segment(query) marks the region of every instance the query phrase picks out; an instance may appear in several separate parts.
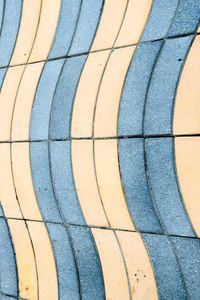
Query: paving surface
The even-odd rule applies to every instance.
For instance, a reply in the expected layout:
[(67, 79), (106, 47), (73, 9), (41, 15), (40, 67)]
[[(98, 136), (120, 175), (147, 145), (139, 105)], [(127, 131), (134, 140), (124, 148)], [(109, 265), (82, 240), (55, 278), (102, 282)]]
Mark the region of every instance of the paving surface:
[(144, 300), (200, 300), (200, 294), (200, 67), (200, 31), (198, 27), (200, 16), (200, 0), (10, 0), (0, 0), (0, 199), (0, 300), (22, 299), (29, 300), (125, 300), (129, 299)]

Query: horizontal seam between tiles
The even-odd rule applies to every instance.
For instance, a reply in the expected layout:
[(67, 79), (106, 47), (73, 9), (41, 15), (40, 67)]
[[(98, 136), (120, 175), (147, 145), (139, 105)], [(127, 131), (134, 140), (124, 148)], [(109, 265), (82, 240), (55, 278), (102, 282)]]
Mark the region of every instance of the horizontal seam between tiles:
[(163, 38), (155, 39), (151, 40), (141, 41), (137, 43), (129, 44), (121, 46), (112, 47), (110, 48), (106, 48), (90, 51), (79, 53), (71, 55), (60, 56), (58, 57), (41, 60), (28, 63), (25, 63), (13, 65), (9, 65), (0, 67), (0, 71), (2, 69), (11, 68), (19, 66), (30, 65), (45, 62), (55, 61), (57, 60), (70, 58), (77, 57), (85, 55), (88, 55), (92, 53), (96, 53), (110, 50), (114, 50), (121, 49), (129, 47), (137, 46), (138, 45), (156, 42), (169, 40), (178, 38), (182, 38), (190, 36), (195, 36), (200, 35), (200, 32), (196, 33), (191, 33), (179, 35), (172, 36)]
[(50, 221), (38, 220), (22, 218), (8, 217), (0, 216), (0, 219), (9, 220), (16, 220), (26, 222), (31, 222), (42, 223), (46, 225), (48, 224), (52, 224), (66, 226), (74, 226), (83, 228), (94, 229), (108, 230), (113, 231), (129, 232), (133, 232), (141, 234), (146, 234), (164, 236), (173, 237), (177, 237), (193, 239), (200, 240), (200, 237), (182, 235), (165, 233), (161, 233), (149, 231), (144, 231), (125, 229), (112, 227), (98, 226), (94, 225), (90, 225), (86, 224), (86, 225), (71, 223), (67, 222), (61, 223), (63, 222)]
[(24, 140), (4, 140), (0, 141), (0, 144), (9, 143), (7, 144), (14, 143), (30, 143), (49, 142), (59, 142), (66, 141), (81, 140), (85, 141), (90, 140), (113, 140), (130, 139), (134, 139), (141, 138), (145, 139), (152, 138), (168, 138), (187, 137), (200, 137), (200, 133), (198, 134), (159, 134), (153, 135), (155, 134), (147, 135), (126, 135), (102, 137), (73, 137), (57, 139), (52, 139)]

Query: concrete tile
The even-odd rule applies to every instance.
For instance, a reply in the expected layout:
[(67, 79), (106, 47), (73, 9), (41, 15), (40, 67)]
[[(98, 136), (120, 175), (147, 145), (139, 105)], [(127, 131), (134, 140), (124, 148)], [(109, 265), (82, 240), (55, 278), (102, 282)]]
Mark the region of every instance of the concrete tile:
[(148, 174), (148, 178), (153, 199), (155, 207), (165, 228), (166, 232), (170, 234), (190, 236), (195, 236), (193, 231), (182, 201), (179, 190), (177, 182), (175, 166), (173, 140), (172, 138), (156, 138), (154, 139), (147, 139), (145, 143), (146, 147), (147, 170)]
[(104, 290), (104, 285), (102, 272), (98, 254), (93, 240), (91, 234), (90, 229), (76, 226), (69, 226), (69, 233), (72, 240), (72, 244), (75, 252), (75, 256), (78, 268), (80, 284), (81, 294), (81, 299), (85, 300), (94, 299), (105, 299)]
[(173, 134), (200, 134), (200, 124), (199, 120), (200, 112), (200, 87), (199, 83), (200, 71), (200, 36), (196, 36), (194, 40), (186, 60), (180, 79), (177, 91), (175, 102), (173, 124)]
[(118, 149), (119, 161), (122, 184), (127, 204), (132, 217), (132, 219), (138, 231), (150, 232), (154, 232), (161, 233), (163, 230), (161, 226), (153, 204), (147, 181), (147, 176), (145, 168), (144, 157), (144, 139), (133, 139), (120, 139), (118, 143)]
[(199, 185), (200, 171), (200, 159), (199, 155), (200, 147), (200, 137), (180, 137), (175, 139), (175, 152), (177, 175), (178, 179), (181, 193), (183, 198), (183, 201), (187, 211), (188, 216), (189, 216), (194, 229), (197, 235), (200, 236), (200, 222), (199, 218), (200, 206), (200, 189)]
[(50, 142), (50, 154), (51, 172), (55, 195), (60, 209), (66, 222), (69, 223), (82, 225), (86, 224), (81, 210), (79, 201), (76, 190), (72, 171), (71, 158), (71, 147), (69, 141), (63, 141), (61, 142)]
[(81, 72), (85, 62), (87, 56), (83, 55), (78, 57), (70, 58), (67, 59), (64, 66), (57, 85), (55, 94), (52, 105), (51, 119), (50, 120), (49, 137), (52, 139), (61, 139), (69, 137), (70, 133), (71, 113), (72, 113), (73, 103), (76, 91)]
[(6, 222), (4, 219), (0, 219), (0, 273), (1, 281), (0, 285), (1, 289), (1, 292), (12, 295), (17, 297), (18, 289), (17, 275), (16, 264), (14, 253), (13, 251), (11, 238), (8, 229)]
[(80, 204), (82, 210), (87, 224), (91, 225), (107, 227), (109, 226), (106, 216), (98, 186), (95, 169), (94, 159), (93, 140), (73, 140), (71, 144), (71, 152), (72, 166), (75, 186)]
[(141, 41), (148, 41), (165, 38), (176, 11), (177, 6), (179, 2), (178, 0), (167, 0), (169, 1), (161, 0), (154, 0), (152, 6), (150, 14), (143, 33), (141, 39)]
[(49, 162), (49, 151), (47, 142), (40, 142), (38, 143), (34, 142), (30, 144), (30, 161), (32, 174), (33, 184), (35, 192), (39, 207), (40, 207), (41, 213), (45, 221), (60, 222), (61, 220), (57, 202), (54, 193), (51, 178)]
[(34, 99), (31, 115), (30, 128), (30, 140), (37, 140), (48, 139), (49, 131), (49, 123), (50, 119), (51, 107), (57, 82), (64, 62), (64, 58), (60, 60), (50, 61), (46, 63), (42, 72), (38, 85)]
[(132, 297), (136, 299), (141, 299), (158, 300), (157, 288), (153, 270), (148, 254), (143, 241), (139, 233), (134, 232), (116, 231), (116, 234), (123, 253), (127, 268), (130, 285)]
[(196, 239), (177, 237), (171, 237), (171, 239), (173, 243), (176, 250), (179, 261), (183, 274), (188, 294), (188, 298), (193, 299), (199, 299), (200, 297), (199, 282), (200, 284), (200, 240)]
[(121, 101), (119, 110), (118, 129), (118, 135), (133, 135), (142, 134), (143, 118), (143, 114), (146, 94), (149, 82), (152, 74), (152, 70), (163, 41), (150, 43), (140, 44), (137, 47), (128, 71), (124, 85), (123, 90), (121, 97)]
[(100, 16), (103, 3), (103, 0), (96, 0), (94, 5), (94, 0), (83, 0), (82, 5), (76, 30), (71, 47), (69, 53), (69, 55), (71, 55), (88, 52), (89, 50), (97, 28)]
[(57, 224), (52, 224), (48, 223), (47, 225), (50, 236), (55, 257), (57, 270), (59, 290), (59, 299), (62, 300), (71, 299), (76, 300), (80, 299), (79, 285), (77, 269), (76, 263), (73, 252), (71, 244), (65, 228), (61, 225)]
[(60, 13), (60, 14), (57, 27), (56, 32), (52, 46), (48, 57), (50, 58), (54, 58), (64, 56), (66, 56), (70, 48), (70, 47), (76, 27), (77, 22), (79, 18), (79, 14), (81, 7), (81, 0), (63, 0), (61, 4)]
[(199, 1), (191, 0), (183, 1), (185, 0), (180, 0), (176, 14), (169, 31), (168, 36), (178, 36), (178, 35), (194, 33), (196, 30), (199, 23), (200, 7), (200, 3)]
[(172, 115), (175, 95), (180, 74), (182, 66), (185, 60), (186, 55), (189, 48), (192, 40), (192, 36), (188, 36), (190, 37), (179, 38), (167, 40), (164, 44), (159, 56), (155, 67), (152, 75), (147, 97), (145, 116), (144, 125), (144, 134), (170, 134), (172, 131)]
[(16, 0), (9, 0), (5, 2), (5, 8), (4, 17), (0, 39), (0, 67), (8, 65), (11, 58), (12, 52), (15, 46), (16, 37), (17, 37), (21, 14), (22, 5), (22, 1)]
[(168, 238), (169, 237), (159, 235), (149, 234), (142, 234), (142, 235), (150, 257), (154, 271), (157, 286), (158, 290), (159, 299), (166, 300), (170, 299), (177, 300), (184, 300), (188, 299), (186, 294), (187, 292), (184, 283), (179, 265), (173, 248)]
[(103, 272), (104, 283), (105, 287), (105, 299), (130, 299), (130, 293), (128, 284), (128, 280), (125, 266), (118, 242), (116, 237), (113, 231), (101, 229), (93, 228), (92, 231), (95, 240), (99, 255)]

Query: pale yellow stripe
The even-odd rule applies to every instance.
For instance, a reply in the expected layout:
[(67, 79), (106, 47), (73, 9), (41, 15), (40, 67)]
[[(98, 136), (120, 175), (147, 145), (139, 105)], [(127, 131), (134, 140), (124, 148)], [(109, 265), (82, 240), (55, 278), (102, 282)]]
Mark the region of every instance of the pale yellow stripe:
[(44, 224), (40, 222), (32, 222), (28, 221), (27, 223), (32, 241), (35, 253), (37, 267), (38, 277), (39, 295), (39, 299), (58, 300), (58, 288), (57, 275), (53, 252), (49, 238), (48, 233)]
[(8, 222), (9, 227), (13, 241), (16, 255), (18, 275), (19, 281), (19, 296), (24, 299), (37, 300), (38, 298), (37, 291), (38, 293), (37, 274), (35, 262), (33, 250), (27, 228), (25, 222), (21, 220), (13, 220), (9, 219)]
[(186, 209), (195, 230), (198, 236), (200, 236), (200, 176), (200, 137), (181, 137), (179, 138), (175, 138), (175, 149), (176, 165), (179, 183), (181, 192)]
[[(151, 8), (152, 2), (152, 0), (129, 0), (129, 1), (126, 14), (120, 31), (119, 35), (115, 44), (116, 47), (127, 45), (135, 44), (139, 42), (140, 37), (142, 33), (149, 14)], [(115, 10), (115, 5), (114, 3), (112, 10), (112, 11)], [(116, 1), (119, 2), (121, 1)]]
[(111, 227), (125, 229), (134, 230), (134, 228), (126, 203), (125, 197), (122, 188), (119, 170), (118, 153), (117, 144), (117, 140), (95, 140), (94, 145), (96, 170), (97, 174), (97, 179), (99, 187), (101, 198), (104, 205), (105, 210), (109, 220)]
[(10, 148), (10, 144), (2, 144), (1, 142), (0, 147), (0, 198), (3, 209), (6, 217), (9, 218), (9, 217), (14, 218), (22, 218), (20, 210), (16, 196), (14, 187), (13, 182), (11, 165)]
[(53, 0), (55, 1), (47, 0), (42, 0), (42, 8), (41, 12), (39, 25), (34, 45), (29, 59), (29, 63), (44, 60), (47, 58), (49, 51), (51, 47), (56, 30), (57, 25), (58, 21), (61, 3), (61, 0)]
[(129, 276), (130, 283), (131, 287), (132, 299), (137, 300), (145, 299), (152, 300), (157, 300), (158, 298), (157, 289), (155, 280), (154, 275), (150, 261), (144, 245), (139, 233), (132, 232), (128, 232), (116, 231), (117, 236), (121, 246), (125, 259)]
[(85, 218), (88, 225), (92, 225), (101, 226), (109, 226), (105, 216), (101, 202), (101, 200), (99, 196), (98, 189), (95, 177), (94, 163), (93, 150), (93, 141), (89, 140), (72, 140), (72, 162), (74, 177), (75, 185), (80, 204)]
[(121, 25), (126, 8), (127, 4), (127, 0), (122, 0), (118, 1), (114, 0), (106, 0), (105, 2), (103, 11), (95, 38), (93, 44), (91, 48), (91, 51), (93, 51), (101, 49), (105, 49), (113, 47), (113, 44), (116, 38)]
[(29, 57), (33, 44), (36, 33), (40, 15), (41, 4), (41, 0), (24, 0), (20, 27), (16, 44), (12, 58), (10, 64), (11, 65), (21, 64), (26, 63)]
[(9, 68), (6, 74), (0, 95), (0, 118), (1, 122), (0, 131), (0, 140), (3, 141), (9, 141), (10, 139), (11, 123), (12, 118), (13, 108), (18, 87), (25, 67), (23, 66), (16, 66), (18, 67)]
[(103, 272), (104, 282), (106, 295), (106, 299), (113, 300), (128, 300), (130, 299), (128, 283), (124, 264), (116, 238), (113, 232), (109, 230), (96, 229), (92, 229), (92, 231), (97, 247), (99, 254)]
[(38, 220), (42, 220), (42, 218), (38, 207), (37, 202), (34, 191), (32, 181), (30, 162), (29, 143), (12, 143), (11, 147), (12, 153), (13, 173), (16, 190), (18, 198), (23, 215), (25, 219)]
[(93, 119), (94, 111), (98, 89), (104, 68), (106, 64), (110, 51), (104, 51), (102, 52), (91, 53), (88, 58), (85, 65), (81, 76), (76, 95), (74, 102), (74, 105), (72, 118), (71, 135), (74, 137), (91, 137), (92, 135)]
[(94, 124), (94, 137), (107, 137), (116, 136), (117, 132), (118, 112), (121, 96), (121, 94), (126, 74), (133, 54), (135, 50), (135, 46), (120, 49), (116, 49), (112, 54), (108, 63), (101, 85), (98, 97), (95, 117)]
[(175, 104), (174, 119), (173, 132), (176, 134), (191, 134), (200, 133), (200, 36), (197, 36), (195, 39), (185, 63), (185, 65), (181, 76), (176, 98)]
[(27, 65), (22, 78), (17, 95), (14, 109), (12, 126), (11, 137), (12, 140), (29, 140), (29, 125), (31, 116), (32, 106), (37, 86), (44, 64), (45, 63), (34, 63), (36, 64)]

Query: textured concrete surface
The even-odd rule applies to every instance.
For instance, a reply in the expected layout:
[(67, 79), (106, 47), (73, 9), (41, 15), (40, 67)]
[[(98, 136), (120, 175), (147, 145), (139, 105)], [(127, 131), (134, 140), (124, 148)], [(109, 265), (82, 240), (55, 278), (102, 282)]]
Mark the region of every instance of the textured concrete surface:
[(200, 300), (200, 270), (200, 114), (200, 0), (194, 0), (28, 0), (0, 0), (0, 253), (0, 300), (104, 300)]

